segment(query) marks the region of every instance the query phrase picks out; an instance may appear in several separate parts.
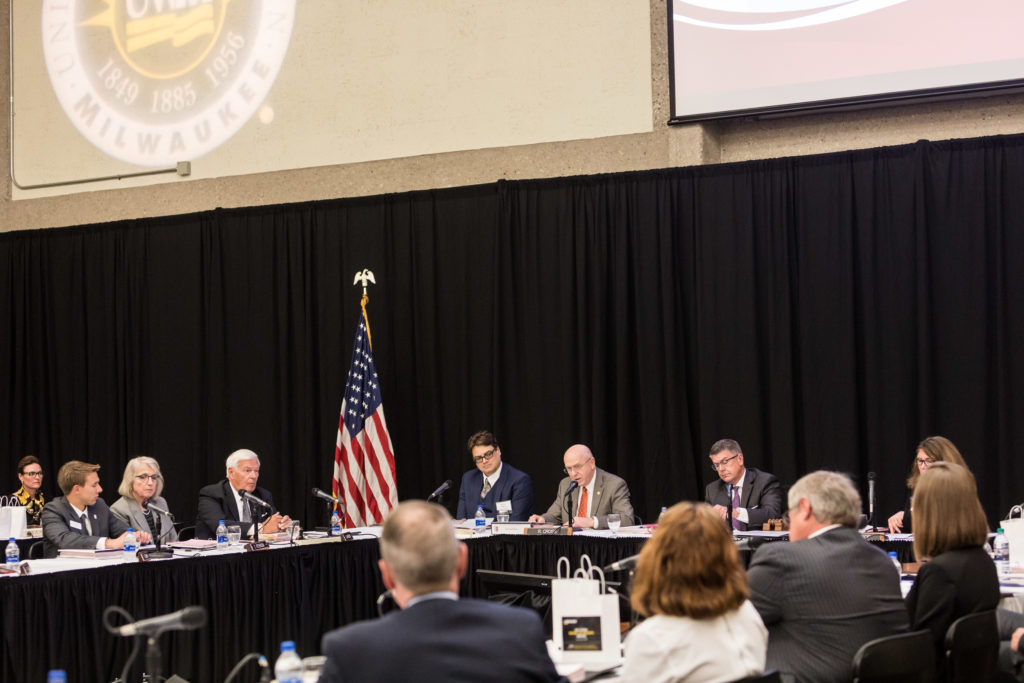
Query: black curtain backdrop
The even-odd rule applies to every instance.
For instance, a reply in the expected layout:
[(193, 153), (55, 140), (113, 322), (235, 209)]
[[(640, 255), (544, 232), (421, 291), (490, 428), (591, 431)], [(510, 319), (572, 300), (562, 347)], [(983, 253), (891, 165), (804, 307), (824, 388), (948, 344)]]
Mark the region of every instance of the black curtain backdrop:
[(369, 307), (375, 358), (396, 456), (400, 498), (421, 497), (471, 467), (464, 439), (478, 429), (491, 428), (499, 438), (505, 460), (533, 475), (540, 510), (553, 498), (565, 448), (577, 441), (591, 445), (600, 465), (628, 479), (638, 513), (650, 521), (662, 505), (700, 497), (713, 475), (705, 453), (718, 437), (737, 438), (749, 464), (778, 474), (785, 484), (818, 467), (848, 471), (863, 483), (868, 470), (879, 473), (879, 519), (901, 508), (915, 444), (924, 436), (943, 433), (957, 443), (975, 474), (991, 522), (1024, 497), (1017, 447), (1024, 439), (1024, 149), (1024, 136), (910, 145), (808, 157), (617, 175), (519, 182), (368, 198), (232, 210), (0, 236), (0, 351), (6, 379), (0, 385), (0, 469), (16, 489), (15, 462), (26, 452), (39, 455), (46, 471), (45, 492), (54, 496), (59, 463), (74, 457), (99, 463), (107, 501), (114, 501), (125, 461), (138, 453), (155, 456), (166, 474), (165, 495), (181, 521), (194, 519), (198, 488), (223, 476), (223, 460), (234, 448), (251, 447), (264, 459), (261, 480), (283, 509), (309, 526), (326, 523), (326, 508), (307, 494), (311, 486), (329, 487), (340, 404), (359, 308), (354, 273), (368, 267), (377, 276)]

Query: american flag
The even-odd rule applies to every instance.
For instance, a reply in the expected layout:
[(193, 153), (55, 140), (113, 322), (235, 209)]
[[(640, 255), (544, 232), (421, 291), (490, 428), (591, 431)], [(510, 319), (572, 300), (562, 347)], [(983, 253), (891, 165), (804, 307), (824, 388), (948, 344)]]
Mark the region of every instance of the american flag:
[(393, 450), (384, 415), (377, 373), (375, 369), (368, 333), (368, 322), (364, 312), (360, 317), (340, 415), (334, 463), (333, 488), (335, 496), (345, 498), (344, 522), (347, 528), (379, 523), (397, 503), (395, 464)]

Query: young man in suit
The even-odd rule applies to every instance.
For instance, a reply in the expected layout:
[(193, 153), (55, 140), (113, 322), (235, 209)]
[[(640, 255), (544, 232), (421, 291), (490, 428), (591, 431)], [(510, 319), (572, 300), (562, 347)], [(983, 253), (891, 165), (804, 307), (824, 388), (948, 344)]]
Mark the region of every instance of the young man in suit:
[[(49, 558), (56, 557), (60, 548), (89, 549), (115, 549), (123, 547), (128, 525), (114, 516), (105, 502), (99, 495), (102, 491), (98, 475), (99, 465), (74, 460), (66, 463), (60, 468), (57, 478), (59, 487), (65, 495), (45, 504), (41, 515), (44, 539), (44, 556)], [(136, 537), (139, 544), (147, 543), (151, 540), (149, 534), (138, 530)]]
[(467, 446), (476, 467), (463, 475), (460, 487), (458, 508), (456, 517), (462, 519), (474, 517), (478, 505), (482, 505), (487, 517), (493, 517), (501, 508), (509, 511), (510, 521), (526, 521), (534, 505), (534, 495), (531, 478), (525, 473), (503, 462), (500, 448), (493, 434), (487, 431), (480, 431), (470, 436)]
[(759, 530), (767, 520), (782, 518), (782, 491), (780, 483), (774, 475), (752, 468), (745, 468), (743, 453), (738, 443), (732, 439), (721, 439), (712, 446), (709, 455), (712, 467), (720, 478), (707, 486), (705, 502), (714, 507), (724, 521), (728, 521), (729, 507), (732, 502), (732, 516), (731, 525), (734, 530), (745, 531), (749, 529)]
[(790, 542), (765, 543), (755, 552), (748, 572), (751, 600), (769, 631), (766, 668), (779, 670), (785, 679), (818, 683), (849, 681), (853, 657), (862, 644), (874, 639), (907, 631), (908, 617), (903, 601), (898, 573), (885, 553), (864, 540), (856, 529), (861, 513), (861, 498), (846, 475), (818, 470), (798, 480), (789, 492)]
[[(266, 489), (257, 486), (260, 468), (259, 455), (248, 449), (240, 449), (229, 455), (225, 462), (226, 478), (216, 483), (203, 487), (199, 493), (198, 513), (196, 523), (196, 539), (212, 539), (216, 537), (216, 529), (220, 520), (241, 523), (243, 537), (253, 537), (254, 523), (259, 525), (260, 534), (278, 532), (289, 526), (291, 519), (286, 515), (281, 515), (274, 505), (271, 493)], [(269, 510), (242, 498), (240, 493), (244, 490), (270, 505)]]
[(403, 501), (387, 516), (381, 533), (379, 567), (384, 584), (400, 608), (376, 620), (359, 622), (331, 632), (323, 636), (321, 650), (327, 659), (319, 681), (326, 683), (340, 683), (344, 681), (428, 681), (432, 683), (494, 683), (560, 680), (546, 650), (542, 622), (536, 612), (477, 599), (461, 599), (458, 595), (459, 582), (467, 570), (467, 547), (455, 539), (450, 516), (442, 506), (422, 501)]
[(543, 515), (532, 515), (528, 521), (563, 525), (570, 524), (574, 527), (607, 529), (607, 516), (613, 513), (618, 514), (622, 527), (634, 524), (634, 513), (630, 500), (630, 494), (626, 482), (619, 477), (596, 467), (596, 461), (588, 446), (577, 444), (570, 447), (563, 456), (564, 471), (567, 475), (559, 484), (555, 500)]

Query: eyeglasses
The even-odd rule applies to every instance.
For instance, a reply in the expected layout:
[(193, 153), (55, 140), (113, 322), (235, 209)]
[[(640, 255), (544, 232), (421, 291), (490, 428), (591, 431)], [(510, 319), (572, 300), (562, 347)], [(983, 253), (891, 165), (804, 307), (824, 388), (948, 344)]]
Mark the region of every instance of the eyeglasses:
[(27, 472), (27, 471), (21, 473), (25, 476), (28, 477), (42, 477), (44, 473), (40, 470), (40, 471)]
[(473, 461), (478, 464), (485, 461), (490, 460), (494, 456), (496, 452), (496, 448), (492, 448), (492, 449), (486, 452), (479, 456), (473, 456)]
[(563, 472), (569, 475), (573, 474), (575, 472), (583, 470), (585, 466), (589, 463), (589, 458), (588, 460), (583, 462), (583, 463), (563, 468)]
[(714, 470), (717, 471), (722, 467), (739, 457), (741, 454), (738, 453), (730, 457), (724, 459), (716, 463), (712, 461), (711, 465)]
[(935, 460), (928, 458), (916, 458), (916, 463), (920, 466), (926, 466), (934, 463)]
[(157, 474), (141, 474), (134, 477), (144, 483), (146, 483), (150, 481), (157, 482), (162, 479), (161, 475)]

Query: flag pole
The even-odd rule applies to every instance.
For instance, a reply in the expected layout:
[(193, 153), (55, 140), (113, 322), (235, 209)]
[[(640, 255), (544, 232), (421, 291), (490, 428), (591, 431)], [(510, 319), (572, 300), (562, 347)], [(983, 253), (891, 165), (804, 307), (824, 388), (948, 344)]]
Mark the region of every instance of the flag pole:
[(366, 306), (369, 301), (367, 286), (367, 282), (376, 284), (373, 272), (365, 268), (363, 270), (356, 273), (353, 284), (356, 285), (361, 282), (363, 289), (362, 297), (360, 303), (363, 317), (367, 332), (367, 339), (372, 352), (372, 337), (366, 309)]

